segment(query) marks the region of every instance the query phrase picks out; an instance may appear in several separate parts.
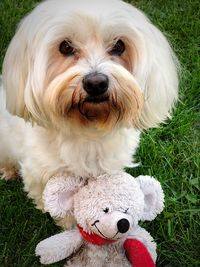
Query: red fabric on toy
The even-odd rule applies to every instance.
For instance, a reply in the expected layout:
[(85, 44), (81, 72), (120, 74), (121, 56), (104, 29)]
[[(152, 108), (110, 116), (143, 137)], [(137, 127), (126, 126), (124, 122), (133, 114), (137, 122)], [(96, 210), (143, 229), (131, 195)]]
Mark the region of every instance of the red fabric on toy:
[(124, 247), (126, 254), (127, 257), (132, 265), (132, 266), (137, 267), (156, 267), (156, 266), (153, 261), (151, 256), (144, 244), (138, 240), (134, 239), (127, 239), (124, 243)]
[(111, 240), (103, 238), (98, 235), (94, 233), (89, 234), (82, 229), (84, 228), (81, 228), (78, 224), (77, 226), (82, 236), (86, 241), (95, 245), (99, 245), (98, 246), (111, 244), (115, 242), (117, 241), (115, 240)]

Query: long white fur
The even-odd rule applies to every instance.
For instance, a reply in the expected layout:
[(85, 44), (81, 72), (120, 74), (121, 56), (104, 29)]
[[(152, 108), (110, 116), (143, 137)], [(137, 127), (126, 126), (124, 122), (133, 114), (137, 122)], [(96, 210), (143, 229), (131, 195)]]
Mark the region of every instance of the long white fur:
[[(22, 22), (7, 51), (3, 66), (3, 82), (7, 100), (1, 94), (0, 129), (0, 167), (15, 167), (19, 170), (24, 182), (25, 188), (29, 196), (33, 198), (38, 208), (43, 209), (42, 193), (45, 185), (51, 176), (63, 171), (83, 177), (96, 176), (103, 173), (112, 173), (134, 165), (132, 156), (134, 155), (139, 144), (140, 131), (145, 128), (155, 127), (169, 117), (178, 96), (177, 60), (171, 48), (163, 34), (151, 23), (141, 11), (119, 0), (47, 0), (34, 9)], [(121, 123), (113, 127), (98, 129), (94, 127), (83, 127), (55, 117), (48, 104), (44, 104), (44, 94), (52, 87), (44, 83), (48, 80), (45, 75), (51, 66), (48, 62), (52, 43), (59, 39), (68, 37), (88, 44), (90, 48), (87, 57), (81, 60), (77, 65), (73, 66), (73, 74), (75, 70), (83, 76), (92, 70), (105, 71), (115, 86), (112, 77), (113, 68), (121, 65), (106, 59), (102, 46), (93, 42), (92, 36), (97, 31), (105, 41), (122, 35), (128, 39), (135, 49), (134, 57), (130, 59), (134, 68), (128, 71), (121, 67), (123, 74), (128, 80), (132, 79), (139, 88), (144, 96), (144, 105), (141, 111), (139, 128)], [(72, 68), (65, 71), (63, 75), (58, 76), (53, 80), (61, 82), (72, 73)], [(10, 113), (20, 116), (25, 119), (31, 121), (26, 122), (22, 119), (1, 110), (5, 108), (5, 102)], [(117, 96), (122, 92), (117, 88)], [(126, 78), (120, 83), (125, 84)], [(116, 67), (119, 74), (120, 67)]]

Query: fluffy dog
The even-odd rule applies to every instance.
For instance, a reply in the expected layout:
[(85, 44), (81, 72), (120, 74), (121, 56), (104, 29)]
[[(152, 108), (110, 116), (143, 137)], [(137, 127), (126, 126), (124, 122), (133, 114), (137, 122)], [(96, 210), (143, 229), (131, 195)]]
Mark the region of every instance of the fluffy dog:
[[(134, 165), (132, 157), (139, 143), (140, 132), (144, 129), (157, 126), (170, 116), (171, 111), (178, 97), (177, 61), (171, 48), (165, 37), (148, 19), (143, 13), (136, 8), (120, 0), (47, 0), (38, 5), (32, 12), (23, 19), (8, 48), (3, 65), (3, 86), (6, 93), (6, 98), (1, 91), (0, 140), (0, 166), (3, 170), (3, 177), (9, 179), (17, 169), (23, 178), (25, 189), (30, 197), (34, 200), (38, 208), (43, 209), (42, 194), (44, 186), (51, 176), (62, 173), (79, 175), (83, 177), (95, 176), (105, 173), (112, 173)], [(9, 112), (5, 111), (5, 104)]]

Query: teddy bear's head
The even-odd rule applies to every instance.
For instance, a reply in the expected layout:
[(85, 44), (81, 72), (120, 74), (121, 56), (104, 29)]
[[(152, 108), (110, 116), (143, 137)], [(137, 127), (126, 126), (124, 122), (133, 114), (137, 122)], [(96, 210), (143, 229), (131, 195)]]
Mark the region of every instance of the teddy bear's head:
[(107, 239), (116, 240), (127, 234), (131, 228), (137, 225), (139, 220), (152, 220), (162, 211), (164, 199), (163, 192), (159, 182), (153, 178), (148, 176), (139, 176), (138, 178), (134, 178), (130, 175), (125, 173), (120, 173), (113, 175), (102, 175), (95, 179), (89, 179), (85, 185), (81, 178), (70, 178), (71, 180), (60, 178), (60, 180), (50, 180), (47, 185), (44, 192), (44, 198), (45, 208), (52, 216), (61, 217), (67, 216), (68, 214), (73, 213), (78, 224), (82, 228), (87, 232), (96, 234)]

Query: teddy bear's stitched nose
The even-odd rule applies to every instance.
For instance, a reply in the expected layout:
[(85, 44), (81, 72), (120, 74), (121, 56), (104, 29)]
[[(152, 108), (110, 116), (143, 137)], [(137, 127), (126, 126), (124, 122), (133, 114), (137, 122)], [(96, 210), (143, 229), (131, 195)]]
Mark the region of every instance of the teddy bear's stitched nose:
[(121, 233), (125, 233), (129, 230), (130, 224), (128, 220), (124, 218), (122, 219), (120, 219), (117, 224), (118, 231)]

